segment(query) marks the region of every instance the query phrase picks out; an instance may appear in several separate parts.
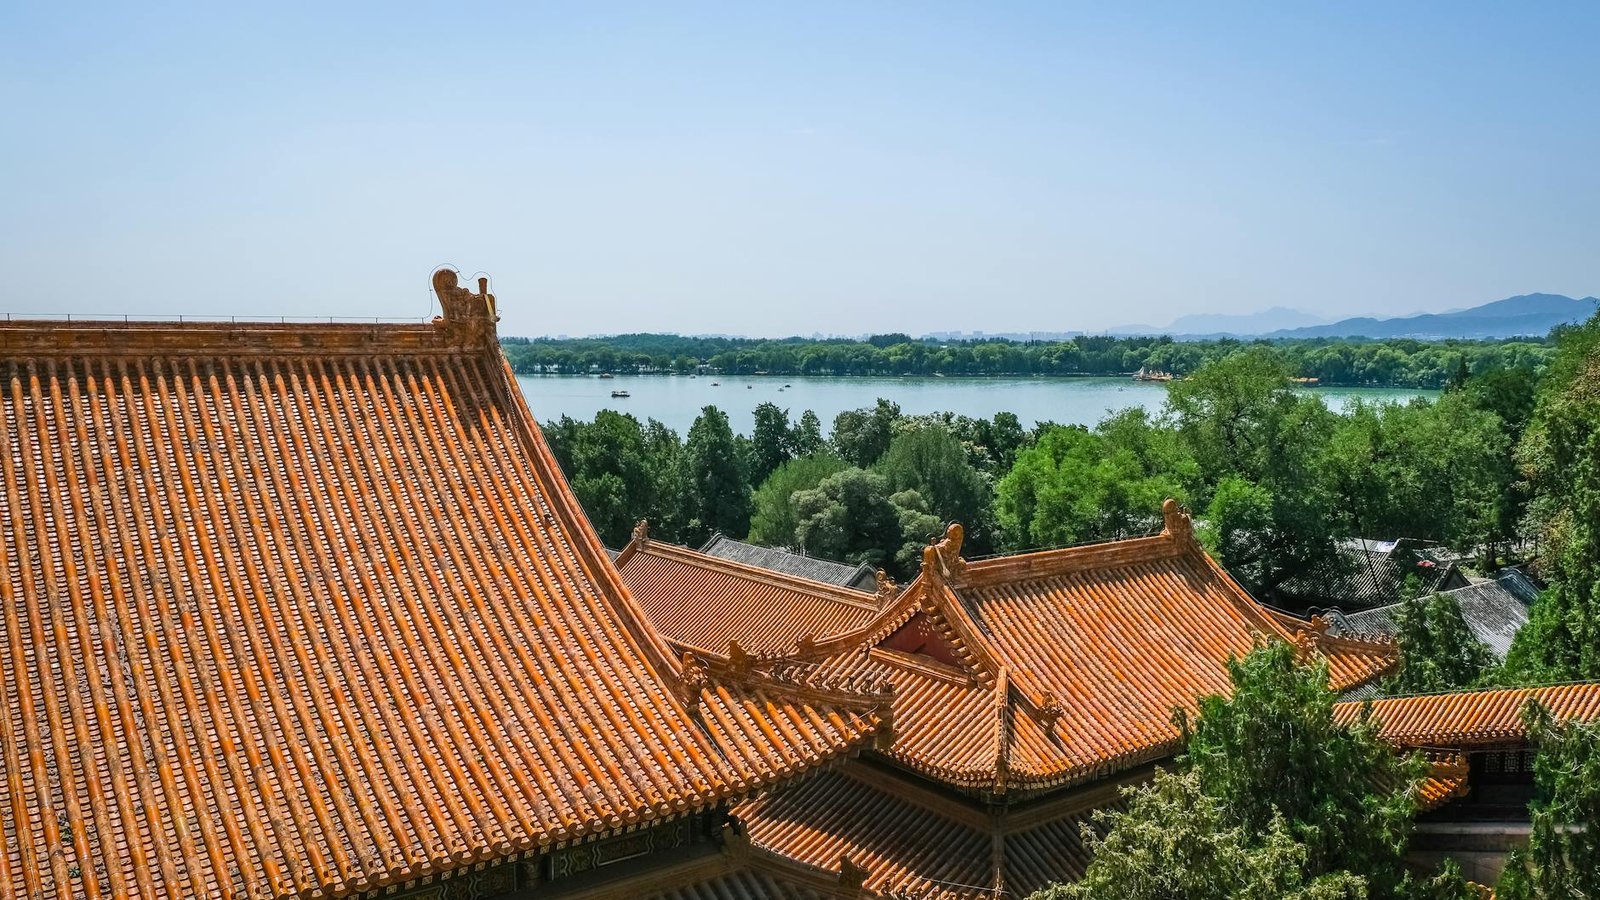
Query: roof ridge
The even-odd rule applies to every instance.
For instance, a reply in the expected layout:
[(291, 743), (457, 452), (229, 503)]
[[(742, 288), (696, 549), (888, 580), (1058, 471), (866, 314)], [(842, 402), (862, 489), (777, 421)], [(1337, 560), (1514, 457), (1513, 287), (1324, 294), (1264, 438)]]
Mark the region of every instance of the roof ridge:
[(801, 590), (832, 602), (841, 603), (876, 612), (880, 609), (879, 604), (873, 601), (873, 595), (856, 589), (814, 580), (790, 573), (778, 571), (708, 554), (687, 546), (651, 539), (648, 535), (648, 522), (641, 520), (628, 544), (620, 551), (616, 561), (619, 566), (638, 553), (653, 553), (674, 558), (689, 564), (758, 582)]

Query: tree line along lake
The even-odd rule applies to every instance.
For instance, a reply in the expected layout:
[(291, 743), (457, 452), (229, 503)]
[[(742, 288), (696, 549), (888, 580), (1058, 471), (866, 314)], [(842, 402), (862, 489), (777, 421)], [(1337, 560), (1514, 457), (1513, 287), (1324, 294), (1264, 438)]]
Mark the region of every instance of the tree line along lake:
[[(1003, 410), (1016, 414), (1025, 428), (1047, 420), (1060, 424), (1094, 425), (1112, 411), (1137, 406), (1156, 412), (1166, 398), (1164, 383), (1135, 381), (1127, 377), (947, 377), (623, 375), (607, 378), (590, 375), (520, 375), (516, 378), (536, 419), (552, 422), (564, 415), (588, 421), (605, 408), (630, 413), (642, 422), (652, 417), (683, 435), (707, 404), (726, 412), (735, 431), (749, 435), (754, 407), (768, 400), (789, 411), (792, 420), (808, 409), (814, 411), (827, 429), (839, 412), (873, 405), (879, 397), (897, 403), (907, 415), (946, 412), (986, 419)], [(1336, 412), (1358, 398), (1370, 401), (1403, 402), (1415, 397), (1437, 397), (1438, 391), (1409, 388), (1319, 387), (1305, 389), (1323, 398)], [(612, 392), (627, 392), (627, 397), (612, 397)]]

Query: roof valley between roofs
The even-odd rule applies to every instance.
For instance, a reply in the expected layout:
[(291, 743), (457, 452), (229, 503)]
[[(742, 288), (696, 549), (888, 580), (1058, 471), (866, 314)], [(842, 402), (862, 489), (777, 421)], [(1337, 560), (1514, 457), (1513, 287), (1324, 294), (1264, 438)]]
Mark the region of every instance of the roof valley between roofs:
[(0, 547), (0, 593), (11, 660), (0, 690), (8, 853), (0, 858), (0, 889), (47, 900), (108, 889), (120, 893), (208, 895), (220, 891), (337, 896), (394, 885), (722, 803), (858, 750), (878, 726), (883, 696), (815, 687), (718, 663), (685, 672), (601, 551), (526, 408), (494, 339), (494, 297), (462, 288), (443, 270), (434, 280), (445, 315), (430, 325), (0, 323), (0, 507), (13, 525)]

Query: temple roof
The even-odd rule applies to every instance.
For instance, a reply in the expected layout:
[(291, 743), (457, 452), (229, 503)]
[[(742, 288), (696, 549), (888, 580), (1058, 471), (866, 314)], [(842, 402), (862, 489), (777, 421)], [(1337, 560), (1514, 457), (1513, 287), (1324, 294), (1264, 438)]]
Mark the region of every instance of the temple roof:
[(797, 576), (809, 580), (864, 591), (873, 591), (875, 586), (874, 568), (866, 563), (853, 566), (843, 563), (806, 555), (781, 548), (767, 547), (747, 543), (717, 532), (699, 549), (702, 553), (752, 566)]
[(232, 897), (340, 896), (396, 885), (725, 803), (860, 747), (878, 725), (877, 700), (793, 684), (715, 660), (679, 660), (644, 617), (584, 520), (495, 344), (493, 296), (457, 287), (452, 272), (434, 279), (446, 315), (427, 325), (0, 322), (0, 602), (6, 661), (0, 686), (0, 896), (46, 898), (153, 896)]
[[(1331, 636), (1324, 622), (1278, 617), (1248, 596), (1195, 542), (1188, 518), (1172, 504), (1167, 508), (1167, 530), (1155, 536), (977, 561), (961, 559), (959, 526), (927, 552), (921, 574), (901, 592), (883, 597), (881, 608), (852, 627), (840, 616), (821, 626), (799, 626), (760, 603), (723, 604), (710, 573), (733, 565), (722, 561), (681, 562), (671, 579), (678, 606), (657, 623), (672, 641), (707, 640), (689, 626), (715, 621), (718, 637), (734, 634), (767, 650), (756, 664), (779, 672), (798, 662), (816, 667), (803, 676), (813, 682), (846, 688), (882, 682), (895, 686), (893, 740), (885, 754), (909, 768), (957, 787), (980, 792), (1035, 790), (1085, 780), (1172, 754), (1179, 744), (1172, 709), (1193, 706), (1201, 695), (1229, 690), (1226, 659), (1245, 654), (1262, 638), (1286, 639), (1328, 660), (1333, 687), (1340, 690), (1377, 677), (1397, 664), (1393, 641)], [(676, 559), (694, 552), (673, 550)]]
[(735, 640), (749, 653), (793, 650), (802, 637), (835, 634), (858, 626), (875, 616), (883, 599), (873, 594), (717, 557), (683, 547), (650, 540), (646, 523), (641, 523), (615, 561), (622, 578), (654, 624), (675, 646), (722, 652)]
[[(1400, 746), (1466, 748), (1526, 743), (1529, 735), (1522, 715), (1530, 700), (1543, 705), (1557, 721), (1600, 721), (1600, 682), (1583, 683), (1537, 687), (1463, 691), (1378, 699), (1369, 702), (1381, 737)], [(1335, 716), (1342, 721), (1355, 721), (1364, 707), (1364, 702), (1346, 702), (1335, 705)]]
[(751, 843), (802, 864), (825, 869), (840, 869), (843, 860), (864, 872), (863, 887), (874, 896), (913, 896), (921, 898), (970, 898), (994, 896), (996, 890), (1022, 897), (1053, 882), (1080, 877), (1092, 855), (1083, 842), (1080, 826), (1091, 821), (1093, 810), (1118, 803), (1115, 784), (1093, 790), (1038, 814), (1006, 817), (964, 804), (862, 765), (852, 764), (811, 777), (794, 788), (740, 804), (734, 811), (747, 826)]
[[(1457, 606), (1465, 623), (1475, 638), (1486, 645), (1499, 661), (1505, 659), (1515, 635), (1528, 620), (1530, 604), (1537, 595), (1537, 588), (1520, 572), (1508, 569), (1493, 578), (1437, 594)], [(1398, 614), (1403, 604), (1396, 603), (1348, 613), (1333, 608), (1324, 613), (1334, 634), (1399, 634)]]

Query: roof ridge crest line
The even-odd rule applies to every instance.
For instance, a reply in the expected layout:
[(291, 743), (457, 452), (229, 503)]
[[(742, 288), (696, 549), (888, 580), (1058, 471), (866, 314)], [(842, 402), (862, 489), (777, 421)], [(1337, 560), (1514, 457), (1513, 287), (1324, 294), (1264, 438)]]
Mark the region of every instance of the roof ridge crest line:
[(714, 683), (742, 690), (770, 690), (796, 699), (849, 706), (886, 718), (886, 711), (895, 694), (894, 684), (887, 678), (869, 671), (847, 676), (832, 676), (819, 682), (798, 676), (797, 670), (816, 672), (817, 666), (769, 654), (751, 655), (742, 650), (736, 641), (730, 641), (730, 652), (724, 656), (697, 649), (685, 649), (680, 665), (689, 680), (705, 679), (704, 684)]
[(804, 650), (797, 649), (787, 654), (788, 658), (799, 660), (821, 659), (876, 643), (901, 626), (921, 608), (916, 600), (921, 584), (921, 575), (904, 586), (894, 598), (879, 608), (875, 615), (854, 628), (818, 637), (813, 637)]
[(491, 381), (502, 393), (512, 414), (509, 418), (527, 443), (530, 463), (547, 488), (547, 501), (555, 515), (564, 519), (565, 530), (574, 551), (596, 584), (598, 599), (616, 613), (623, 631), (632, 638), (640, 650), (644, 661), (663, 682), (681, 685), (685, 675), (665, 638), (651, 623), (642, 606), (627, 588), (577, 501), (521, 392), (516, 386), (514, 371), (495, 340), (492, 321), (488, 330), (490, 340), (482, 348), (487, 362), (493, 360)]

